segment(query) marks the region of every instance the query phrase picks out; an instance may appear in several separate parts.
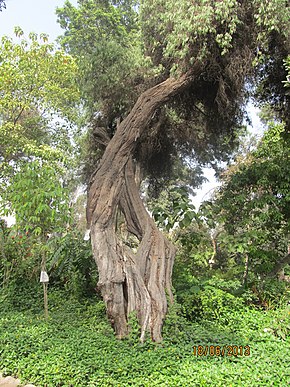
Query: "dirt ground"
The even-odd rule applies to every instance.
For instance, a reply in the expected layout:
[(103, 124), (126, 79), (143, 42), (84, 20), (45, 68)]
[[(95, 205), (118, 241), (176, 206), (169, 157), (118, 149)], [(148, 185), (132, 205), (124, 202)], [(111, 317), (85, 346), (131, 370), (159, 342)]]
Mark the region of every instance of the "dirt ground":
[[(0, 387), (14, 387), (19, 386), (19, 387), (23, 386), (20, 381), (19, 379), (16, 379), (10, 376), (4, 377), (0, 373)], [(35, 386), (31, 384), (27, 384), (23, 387), (35, 387)]]

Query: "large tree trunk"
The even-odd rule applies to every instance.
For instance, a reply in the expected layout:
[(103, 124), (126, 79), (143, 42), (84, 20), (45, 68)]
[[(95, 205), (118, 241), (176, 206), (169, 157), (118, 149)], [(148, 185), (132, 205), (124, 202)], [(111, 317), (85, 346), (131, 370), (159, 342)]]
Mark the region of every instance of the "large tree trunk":
[[(141, 340), (143, 340), (146, 331), (150, 331), (152, 340), (157, 341), (162, 339), (161, 332), (162, 326), (167, 310), (167, 300), (173, 301), (171, 289), (171, 276), (175, 253), (175, 248), (162, 234), (155, 225), (145, 208), (139, 194), (139, 189), (135, 180), (133, 155), (137, 142), (141, 135), (146, 130), (155, 111), (173, 95), (178, 93), (190, 84), (192, 79), (199, 71), (199, 64), (193, 67), (192, 71), (176, 80), (170, 78), (145, 92), (140, 96), (129, 115), (118, 125), (115, 135), (110, 141), (103, 133), (99, 133), (102, 143), (107, 144), (106, 149), (94, 176), (88, 195), (87, 215), (88, 225), (91, 230), (91, 238), (94, 257), (98, 267), (99, 275), (98, 285), (106, 304), (108, 316), (118, 337), (125, 337), (128, 332), (127, 322), (130, 313), (136, 311), (141, 328)], [(138, 238), (139, 244), (135, 252), (123, 243), (116, 230), (116, 216), (119, 209), (123, 213), (127, 230)]]

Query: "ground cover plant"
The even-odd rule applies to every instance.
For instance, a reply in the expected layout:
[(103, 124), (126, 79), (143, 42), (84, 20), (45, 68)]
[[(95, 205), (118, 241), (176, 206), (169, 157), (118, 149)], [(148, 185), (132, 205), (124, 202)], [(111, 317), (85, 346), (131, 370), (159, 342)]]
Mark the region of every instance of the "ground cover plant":
[[(10, 37), (2, 37), (0, 44), (0, 185), (0, 373), (17, 377), (38, 387), (73, 386), (285, 386), (289, 384), (290, 310), (290, 184), (289, 175), (290, 71), (290, 7), (282, 0), (179, 1), (165, 0), (80, 0), (74, 6), (67, 0), (56, 12), (64, 35), (57, 40), (62, 48), (48, 42), (48, 35), (31, 33), (26, 38), (20, 27), (15, 28), (16, 42)], [(196, 210), (193, 193), (204, 179), (202, 169), (213, 166), (221, 182), (220, 188)], [(245, 108), (249, 99), (259, 105), (266, 129), (260, 141), (247, 139)], [(47, 271), (50, 283), (42, 288), (39, 281), (40, 271)], [(10, 228), (1, 217), (15, 215), (15, 225)], [(44, 314), (43, 307), (47, 286), (49, 302)]]
[[(50, 320), (43, 319), (41, 291), (34, 293), (34, 297), (30, 296), (31, 308), (19, 303), (13, 310), (1, 297), (0, 338), (0, 370), (5, 374), (20, 377), (23, 382), (31, 382), (38, 386), (175, 386), (286, 386), (290, 377), (289, 359), (290, 341), (289, 337), (290, 325), (290, 308), (286, 306), (266, 311), (244, 306), (220, 315), (218, 319), (194, 321), (190, 322), (180, 315), (177, 309), (171, 310), (164, 327), (164, 341), (160, 345), (147, 340), (142, 345), (138, 338), (138, 326), (133, 316), (131, 320), (131, 333), (127, 339), (117, 340), (106, 317), (104, 304), (97, 297), (89, 299), (75, 299), (62, 290), (51, 290), (50, 295)], [(248, 357), (243, 349), (243, 355), (229, 356), (230, 352), (227, 347), (224, 356), (205, 354), (206, 346), (217, 346), (234, 345), (251, 348)], [(202, 345), (203, 350), (198, 352), (198, 345)]]

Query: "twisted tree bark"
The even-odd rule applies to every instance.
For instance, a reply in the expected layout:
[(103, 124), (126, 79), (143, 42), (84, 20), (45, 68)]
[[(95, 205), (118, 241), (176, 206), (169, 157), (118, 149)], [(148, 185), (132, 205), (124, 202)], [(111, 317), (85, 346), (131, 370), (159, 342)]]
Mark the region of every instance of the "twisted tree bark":
[[(98, 267), (99, 275), (98, 285), (106, 304), (108, 316), (119, 338), (126, 336), (128, 332), (127, 322), (130, 313), (136, 311), (141, 328), (141, 340), (144, 340), (146, 330), (150, 331), (152, 340), (158, 341), (162, 340), (161, 332), (162, 326), (167, 310), (167, 299), (173, 301), (171, 289), (171, 276), (175, 253), (175, 248), (160, 232), (146, 210), (139, 194), (139, 189), (135, 181), (133, 154), (138, 140), (146, 129), (155, 111), (173, 95), (180, 92), (190, 84), (194, 76), (199, 72), (200, 67), (197, 63), (190, 72), (175, 80), (170, 78), (145, 92), (138, 99), (129, 115), (118, 126), (114, 136), (110, 141), (103, 133), (99, 133), (103, 144), (107, 143), (104, 154), (96, 171), (88, 194), (87, 213), (88, 226), (91, 230), (91, 238), (94, 257)], [(126, 246), (118, 236), (115, 227), (116, 214), (120, 209), (124, 215), (127, 231), (138, 238), (139, 242), (137, 253)]]

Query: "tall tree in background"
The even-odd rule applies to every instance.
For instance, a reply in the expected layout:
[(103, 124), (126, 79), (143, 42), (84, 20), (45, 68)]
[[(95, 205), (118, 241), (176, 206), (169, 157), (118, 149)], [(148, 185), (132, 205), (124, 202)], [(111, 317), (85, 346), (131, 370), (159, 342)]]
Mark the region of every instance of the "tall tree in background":
[(71, 139), (73, 135), (72, 127), (75, 116), (75, 108), (79, 100), (79, 95), (76, 80), (77, 67), (73, 58), (62, 50), (57, 50), (53, 44), (47, 42), (47, 37), (44, 33), (39, 36), (31, 32), (28, 39), (24, 39), (22, 30), (18, 27), (14, 30), (19, 39), (16, 43), (6, 36), (2, 37), (0, 44), (0, 82), (1, 86), (0, 113), (0, 215), (15, 215), (17, 223), (22, 229), (31, 230), (39, 234), (46, 235), (65, 223), (68, 215), (67, 194), (62, 188), (71, 160), (72, 148)]
[(44, 33), (39, 36), (33, 33), (29, 34), (29, 39), (24, 39), (22, 30), (17, 26), (15, 32), (19, 39), (17, 43), (13, 42), (11, 38), (3, 36), (0, 43), (0, 81), (1, 85), (0, 114), (0, 166), (1, 196), (5, 195), (5, 185), (9, 185), (12, 175), (20, 170), (21, 166), (32, 161), (36, 158), (56, 163), (62, 161), (70, 155), (72, 151), (69, 135), (72, 136), (72, 124), (75, 117), (75, 107), (79, 100), (79, 95), (76, 80), (77, 67), (72, 57), (67, 54), (62, 50), (56, 50), (53, 44), (47, 42), (47, 37)]
[(222, 185), (217, 192), (214, 204), (214, 210), (216, 217), (220, 219), (228, 233), (235, 236), (235, 240), (241, 245), (241, 250), (247, 258), (250, 269), (262, 276), (276, 276), (290, 261), (290, 255), (288, 251), (290, 226), (290, 185), (289, 172), (290, 164), (289, 143), (290, 139), (284, 123), (270, 123), (269, 127), (255, 150), (248, 153), (229, 168), (224, 175)]
[[(141, 326), (141, 340), (149, 329), (152, 339), (160, 342), (162, 324), (166, 314), (168, 301), (172, 302), (171, 275), (176, 249), (160, 232), (146, 210), (139, 194), (140, 178), (168, 175), (175, 170), (177, 160), (184, 165), (190, 161), (213, 164), (228, 157), (236, 144), (241, 127), (246, 98), (255, 75), (272, 71), (273, 66), (264, 66), (269, 60), (275, 62), (269, 43), (273, 34), (277, 34), (285, 47), (289, 41), (289, 8), (285, 1), (181, 1), (147, 0), (138, 5), (132, 0), (117, 1), (81, 0), (77, 9), (68, 2), (58, 12), (60, 24), (66, 30), (62, 40), (63, 45), (78, 59), (82, 74), (81, 82), (87, 107), (92, 114), (92, 144), (96, 146), (90, 165), (94, 171), (89, 183), (87, 218), (91, 233), (93, 252), (99, 271), (99, 285), (112, 323), (118, 337), (126, 336), (128, 316), (135, 310)], [(116, 226), (116, 218), (122, 213), (125, 231), (137, 237), (138, 245), (134, 250), (123, 242)]]

